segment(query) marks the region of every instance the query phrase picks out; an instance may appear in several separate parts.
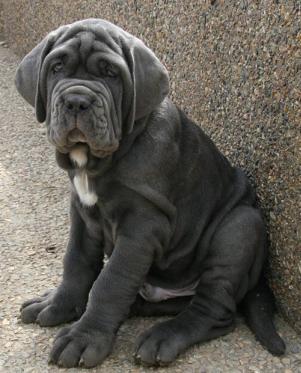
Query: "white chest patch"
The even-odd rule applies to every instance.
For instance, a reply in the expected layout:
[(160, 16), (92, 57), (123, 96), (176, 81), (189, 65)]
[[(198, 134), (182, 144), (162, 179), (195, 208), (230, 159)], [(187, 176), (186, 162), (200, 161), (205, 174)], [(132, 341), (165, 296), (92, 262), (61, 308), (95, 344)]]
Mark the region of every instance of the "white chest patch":
[(97, 195), (94, 191), (89, 189), (89, 182), (87, 174), (84, 170), (78, 172), (75, 176), (73, 180), (74, 186), (82, 204), (90, 207), (96, 204), (98, 199)]

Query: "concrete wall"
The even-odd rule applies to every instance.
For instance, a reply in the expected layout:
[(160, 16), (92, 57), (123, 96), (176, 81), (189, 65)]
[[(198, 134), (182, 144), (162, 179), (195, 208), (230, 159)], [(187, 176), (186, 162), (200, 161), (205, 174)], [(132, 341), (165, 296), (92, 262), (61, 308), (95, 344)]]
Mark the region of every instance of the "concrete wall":
[(171, 95), (177, 103), (208, 132), (234, 164), (242, 166), (256, 183), (258, 193), (264, 209), (271, 239), (271, 270), (270, 279), (280, 308), (295, 328), (301, 330), (301, 247), (298, 241), (300, 225), (300, 202), (298, 191), (300, 184), (300, 159), (298, 155), (301, 110), (300, 103), (301, 51), (300, 0), (235, 1), (165, 0), (136, 1), (108, 0), (11, 0), (4, 3), (5, 28), (7, 38), (12, 48), (21, 55), (27, 52), (49, 31), (62, 24), (89, 17), (105, 18), (116, 23), (142, 39), (151, 47), (166, 65), (170, 73), (172, 90)]
[(3, 4), (2, 0), (0, 0), (0, 38), (2, 38), (4, 29), (3, 11)]

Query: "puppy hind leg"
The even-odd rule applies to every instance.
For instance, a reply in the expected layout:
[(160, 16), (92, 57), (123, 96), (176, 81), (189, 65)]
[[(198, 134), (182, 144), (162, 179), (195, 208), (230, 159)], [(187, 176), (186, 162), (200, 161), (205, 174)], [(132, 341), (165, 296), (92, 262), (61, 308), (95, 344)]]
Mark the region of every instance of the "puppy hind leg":
[(208, 340), (229, 333), (234, 327), (234, 317), (236, 309), (235, 301), (232, 294), (233, 293), (231, 285), (227, 280), (215, 278), (216, 268), (210, 268), (201, 279), (197, 289), (197, 293), (187, 307), (175, 317), (172, 319), (156, 324), (139, 337), (136, 346), (135, 356), (137, 362), (147, 365), (166, 365), (170, 363), (181, 353), (194, 344)]
[(227, 298), (232, 298), (227, 293), (225, 297), (226, 290), (222, 286), (209, 286), (203, 283), (206, 287), (206, 294), (197, 294), (189, 305), (185, 309), (172, 319), (156, 324), (148, 330), (141, 334), (137, 341), (135, 353), (135, 357), (137, 362), (147, 365), (166, 365), (170, 363), (181, 353), (194, 344), (206, 341), (228, 333), (234, 329), (234, 313), (231, 308), (235, 302), (231, 299), (229, 308), (224, 310), (219, 304), (218, 297)]
[(173, 361), (177, 355), (193, 345), (226, 334), (234, 329), (234, 324), (237, 301), (242, 299), (248, 290), (252, 283), (256, 283), (260, 274), (265, 254), (265, 236), (264, 227), (260, 216), (256, 210), (250, 207), (242, 206), (232, 211), (218, 228), (212, 239), (208, 257), (203, 264), (203, 268), (199, 284), (196, 290), (196, 294), (189, 305), (178, 315), (173, 319), (156, 324), (139, 337), (136, 349), (136, 361), (149, 365), (164, 365)]

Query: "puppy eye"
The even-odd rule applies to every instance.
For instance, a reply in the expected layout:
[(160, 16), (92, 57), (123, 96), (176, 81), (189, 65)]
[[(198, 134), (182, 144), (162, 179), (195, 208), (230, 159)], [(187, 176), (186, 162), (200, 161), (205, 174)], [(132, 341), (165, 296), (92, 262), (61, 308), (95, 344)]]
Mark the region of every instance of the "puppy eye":
[(106, 61), (100, 61), (99, 65), (100, 69), (100, 74), (103, 76), (112, 77), (116, 77), (118, 74), (118, 70), (115, 66), (111, 64)]
[(63, 67), (63, 63), (61, 62), (56, 63), (54, 66), (53, 64), (52, 71), (55, 73), (62, 71)]
[(112, 77), (116, 77), (117, 76), (117, 72), (112, 69), (108, 68), (107, 71), (106, 70), (108, 76)]

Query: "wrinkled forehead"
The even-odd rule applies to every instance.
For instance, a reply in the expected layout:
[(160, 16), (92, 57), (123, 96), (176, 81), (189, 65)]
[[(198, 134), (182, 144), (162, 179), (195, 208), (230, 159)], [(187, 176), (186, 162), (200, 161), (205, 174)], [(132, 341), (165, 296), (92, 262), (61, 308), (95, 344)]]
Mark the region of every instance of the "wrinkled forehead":
[(97, 31), (97, 33), (90, 30), (80, 30), (79, 32), (73, 33), (66, 33), (61, 38), (57, 39), (48, 55), (46, 57), (42, 64), (41, 77), (46, 77), (49, 68), (54, 60), (63, 60), (64, 64), (67, 60), (69, 67), (73, 69), (79, 64), (84, 66), (93, 70), (100, 60), (104, 60), (118, 68), (125, 82), (128, 83), (131, 79), (131, 71), (127, 63), (127, 60), (120, 45), (106, 32)]
[(110, 36), (105, 33), (98, 33), (97, 35), (91, 31), (81, 31), (71, 36), (71, 35), (60, 38), (56, 41), (49, 56), (51, 58), (70, 53), (76, 53), (79, 58), (80, 58), (81, 62), (85, 62), (88, 57), (92, 54), (96, 52), (101, 52), (105, 56), (109, 56), (122, 57), (122, 50), (119, 46)]

